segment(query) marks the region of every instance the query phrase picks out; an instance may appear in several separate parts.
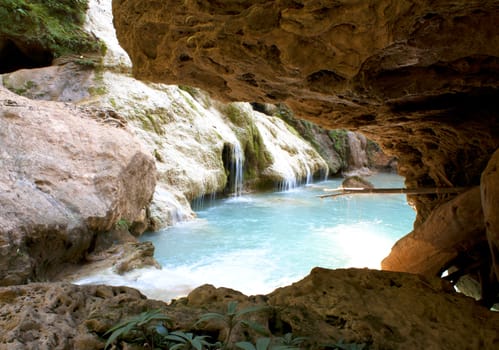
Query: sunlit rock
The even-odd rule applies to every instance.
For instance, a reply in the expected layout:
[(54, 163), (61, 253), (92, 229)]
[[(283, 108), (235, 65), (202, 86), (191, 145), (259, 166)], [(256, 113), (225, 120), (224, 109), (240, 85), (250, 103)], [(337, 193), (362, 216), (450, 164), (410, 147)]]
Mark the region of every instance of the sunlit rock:
[(2, 107), (0, 114), (0, 244), (1, 255), (0, 280), (2, 285), (25, 283), (31, 280), (46, 280), (65, 263), (75, 263), (84, 261), (86, 254), (94, 250), (97, 234), (111, 230), (119, 220), (132, 225), (143, 220), (142, 212), (151, 200), (156, 181), (154, 161), (132, 134), (101, 118), (97, 110), (88, 110), (61, 103), (33, 101), (18, 96), (0, 87), (0, 103)]

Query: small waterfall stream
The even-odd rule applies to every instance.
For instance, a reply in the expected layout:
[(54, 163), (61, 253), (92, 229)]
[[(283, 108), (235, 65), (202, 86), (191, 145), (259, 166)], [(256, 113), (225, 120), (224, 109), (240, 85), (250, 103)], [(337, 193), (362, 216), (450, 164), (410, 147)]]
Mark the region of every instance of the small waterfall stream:
[(239, 142), (237, 142), (233, 145), (233, 149), (232, 160), (233, 160), (231, 169), (235, 175), (234, 182), (234, 195), (239, 197), (242, 193), (243, 187), (243, 172), (244, 156)]
[(230, 144), (226, 144), (223, 151), (224, 165), (228, 172), (227, 184), (226, 189), (232, 195), (238, 197), (242, 195), (244, 182), (244, 168), (243, 170), (244, 162), (244, 154), (240, 144), (238, 140), (234, 141), (236, 142)]

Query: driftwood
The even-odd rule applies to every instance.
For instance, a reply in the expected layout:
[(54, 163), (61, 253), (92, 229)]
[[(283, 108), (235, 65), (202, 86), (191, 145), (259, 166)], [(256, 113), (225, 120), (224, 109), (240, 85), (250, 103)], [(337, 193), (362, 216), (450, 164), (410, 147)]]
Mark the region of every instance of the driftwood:
[(469, 189), (469, 187), (443, 187), (421, 188), (408, 189), (406, 188), (346, 188), (341, 187), (334, 189), (327, 189), (324, 191), (332, 192), (336, 192), (331, 194), (320, 195), (319, 198), (335, 197), (344, 195), (357, 194), (406, 194), (411, 195), (434, 194), (445, 194), (460, 193), (465, 191)]

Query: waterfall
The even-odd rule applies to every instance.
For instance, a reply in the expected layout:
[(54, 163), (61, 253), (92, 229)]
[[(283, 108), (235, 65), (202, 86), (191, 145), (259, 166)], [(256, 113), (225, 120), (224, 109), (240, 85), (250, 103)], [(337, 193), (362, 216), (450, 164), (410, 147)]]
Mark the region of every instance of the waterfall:
[(309, 164), (308, 164), (304, 155), (300, 153), (300, 160), (305, 169), (306, 173), (306, 182), (305, 184), (307, 185), (312, 183), (312, 173)]
[(295, 174), (291, 168), (289, 168), (290, 171), (285, 174), (282, 175), (284, 175), (283, 180), (279, 183), (278, 187), (278, 191), (287, 191), (297, 187), (298, 183)]
[(232, 143), (227, 143), (224, 145), (223, 154), (224, 167), (228, 173), (227, 180), (225, 191), (227, 193), (229, 193), (237, 197), (242, 195), (243, 187), (243, 173), (244, 157), (244, 153), (238, 140), (237, 139)]
[(234, 181), (233, 188), (233, 192), (235, 196), (239, 196), (242, 194), (243, 184), (243, 167), (244, 159), (242, 150), (239, 142), (235, 142), (232, 148), (232, 155), (231, 174), (235, 174), (233, 181)]

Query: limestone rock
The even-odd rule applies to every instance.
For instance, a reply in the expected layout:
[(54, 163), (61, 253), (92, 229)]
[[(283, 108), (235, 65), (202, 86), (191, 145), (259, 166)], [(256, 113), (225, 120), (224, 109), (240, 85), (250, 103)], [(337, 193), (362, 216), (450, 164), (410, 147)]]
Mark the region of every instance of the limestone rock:
[[(359, 130), (382, 146), (386, 152), (399, 158), (399, 172), (406, 177), (407, 187), (462, 186), (479, 185), (480, 175), (499, 143), (496, 103), (499, 83), (499, 38), (496, 34), (499, 12), (496, 0), (476, 1), (414, 0), (325, 1), (211, 1), (205, 0), (189, 1), (179, 0), (161, 1), (113, 0), (114, 21), (119, 41), (132, 58), (134, 75), (140, 79), (200, 87), (219, 99), (267, 103), (285, 102), (300, 116), (325, 127)], [(412, 196), (411, 200), (418, 212), (417, 225), (423, 224), (433, 208), (448, 200), (448, 196)]]
[[(112, 326), (143, 311), (159, 309), (174, 321), (173, 328), (194, 332), (193, 325), (200, 315), (207, 312), (225, 312), (229, 301), (237, 301), (239, 310), (255, 305), (270, 306), (267, 310), (244, 315), (244, 319), (256, 320), (278, 336), (288, 332), (309, 338), (309, 346), (335, 344), (341, 340), (347, 344), (367, 344), (370, 349), (470, 349), (491, 350), (496, 348), (499, 341), (499, 314), (488, 310), (471, 299), (455, 292), (450, 286), (435, 278), (427, 279), (416, 275), (363, 269), (330, 270), (315, 268), (308, 277), (290, 286), (278, 289), (269, 295), (248, 297), (234, 290), (204, 285), (191, 292), (189, 296), (175, 301), (168, 305), (160, 301), (148, 300), (136, 290), (124, 287), (96, 286), (78, 286), (65, 283), (36, 283), (20, 286), (0, 287), (0, 350), (35, 349), (102, 349), (105, 339), (100, 337)], [(211, 322), (196, 327), (196, 332), (204, 331), (223, 337), (227, 327), (221, 323)], [(259, 336), (237, 326), (234, 333), (235, 339), (242, 340), (246, 335), (255, 338)]]
[(103, 339), (99, 337), (112, 326), (124, 318), (138, 314), (145, 310), (164, 307), (164, 303), (147, 299), (137, 291), (131, 288), (123, 287), (95, 286), (78, 286), (65, 283), (36, 283), (23, 286), (0, 287), (0, 327), (2, 331), (0, 335), (0, 350), (71, 349), (102, 349), (104, 345)]
[(307, 335), (320, 344), (333, 344), (342, 339), (347, 343), (366, 344), (370, 349), (494, 349), (499, 341), (498, 325), (499, 315), (477, 305), (474, 300), (455, 293), (450, 286), (435, 278), (428, 279), (415, 275), (389, 272), (385, 271), (347, 269), (331, 270), (314, 268), (309, 276), (290, 286), (278, 289), (269, 295), (268, 303), (276, 308), (281, 324), (285, 324), (294, 334)]
[(421, 274), (428, 277), (439, 277), (446, 270), (452, 266), (462, 267), (476, 264), (487, 253), (485, 231), (479, 186), (463, 193), (434, 210), (428, 219), (421, 225), (395, 243), (389, 256), (382, 261), (382, 268), (386, 270), (406, 272)]
[(496, 287), (492, 288), (491, 287), (492, 295), (485, 296), (493, 299), (499, 292), (499, 150), (497, 150), (491, 158), (486, 168), (482, 174), (481, 181), (481, 196), (484, 218), (487, 239), (492, 259), (492, 265), (488, 283), (489, 283)]
[(61, 263), (83, 261), (86, 254), (94, 249), (97, 234), (113, 229), (116, 222), (121, 219), (131, 224), (135, 221), (142, 220), (141, 214), (151, 199), (155, 184), (155, 163), (128, 131), (102, 123), (92, 118), (92, 112), (62, 103), (32, 101), (0, 88), (0, 206), (0, 285), (23, 283), (29, 280), (50, 278), (50, 273)]
[(344, 179), (342, 183), (342, 187), (345, 188), (374, 188), (374, 185), (366, 179), (359, 176), (349, 176)]

